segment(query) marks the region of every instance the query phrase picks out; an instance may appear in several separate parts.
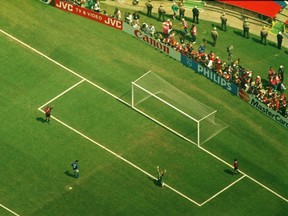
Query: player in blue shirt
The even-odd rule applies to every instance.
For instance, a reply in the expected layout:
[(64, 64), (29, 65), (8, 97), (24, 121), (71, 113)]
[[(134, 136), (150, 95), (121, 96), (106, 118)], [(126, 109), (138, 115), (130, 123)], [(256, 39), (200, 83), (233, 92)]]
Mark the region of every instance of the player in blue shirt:
[(77, 178), (79, 177), (79, 171), (78, 160), (74, 160), (76, 161), (71, 164), (74, 174), (74, 177)]

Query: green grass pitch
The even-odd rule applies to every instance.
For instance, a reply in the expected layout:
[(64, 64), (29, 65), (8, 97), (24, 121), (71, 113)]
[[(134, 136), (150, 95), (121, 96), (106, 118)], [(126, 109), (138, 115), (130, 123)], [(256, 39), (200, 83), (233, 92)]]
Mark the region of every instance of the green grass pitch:
[[(288, 163), (287, 130), (223, 89), (174, 60), (144, 43), (124, 33), (89, 20), (56, 9), (34, 0), (1, 2), (0, 13), (0, 103), (1, 107), (0, 118), (1, 171), (0, 186), (0, 215), (42, 216), (117, 215), (231, 215), (236, 216), (249, 215), (285, 215), (288, 211)], [(218, 111), (217, 117), (230, 126), (207, 142), (200, 148), (180, 138), (137, 112), (125, 103), (131, 104), (131, 83), (150, 69), (182, 91)], [(227, 33), (220, 32), (218, 44), (215, 48), (208, 45), (207, 51), (212, 50), (220, 56), (226, 57), (226, 45), (234, 44), (233, 57), (241, 57), (241, 63), (244, 67), (253, 69), (254, 73), (266, 78), (269, 67), (277, 68), (281, 64), (288, 69), (286, 49), (278, 50), (273, 40), (265, 47), (260, 44), (258, 36), (253, 36), (248, 40), (241, 37), (241, 30), (229, 28)], [(199, 40), (208, 39), (211, 26), (220, 24), (201, 21), (199, 28)], [(156, 170), (157, 165), (167, 170), (164, 181), (168, 185), (162, 188), (155, 184)], [(51, 124), (45, 123), (43, 113), (38, 109), (47, 103), (53, 105)], [(70, 164), (76, 159), (79, 159), (80, 173), (79, 179), (73, 178)], [(232, 176), (231, 165), (235, 157), (239, 160), (240, 175)], [(159, 30), (161, 24), (151, 20)], [(175, 28), (181, 27), (180, 23), (175, 22)], [(142, 15), (143, 21), (152, 22)], [(115, 9), (107, 6), (107, 12)], [(30, 48), (18, 42), (21, 41), (30, 46)], [(53, 60), (67, 68), (57, 65)]]

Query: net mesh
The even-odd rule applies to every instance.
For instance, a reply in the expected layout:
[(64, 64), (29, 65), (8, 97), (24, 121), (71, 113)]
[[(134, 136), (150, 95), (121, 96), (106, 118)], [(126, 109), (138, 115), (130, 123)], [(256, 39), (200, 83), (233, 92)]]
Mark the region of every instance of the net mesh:
[[(149, 72), (131, 84), (133, 87), (133, 107), (144, 113), (154, 120), (162, 123), (167, 128), (191, 141), (193, 144), (202, 144), (210, 139), (222, 130), (228, 126), (220, 121), (215, 122), (215, 116), (216, 110), (213, 109), (181, 91), (163, 79), (153, 72)], [(200, 135), (200, 143), (198, 143), (198, 123), (199, 121)]]

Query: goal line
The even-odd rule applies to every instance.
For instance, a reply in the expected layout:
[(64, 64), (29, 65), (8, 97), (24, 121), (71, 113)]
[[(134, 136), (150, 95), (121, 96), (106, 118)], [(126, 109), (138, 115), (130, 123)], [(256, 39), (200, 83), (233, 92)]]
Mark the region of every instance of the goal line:
[(152, 71), (149, 71), (134, 81), (131, 82), (132, 90), (131, 107), (162, 126), (188, 141), (199, 146), (205, 142), (206, 142), (229, 126), (215, 117), (217, 110), (214, 109), (202, 103), (198, 100), (180, 90), (162, 78)]

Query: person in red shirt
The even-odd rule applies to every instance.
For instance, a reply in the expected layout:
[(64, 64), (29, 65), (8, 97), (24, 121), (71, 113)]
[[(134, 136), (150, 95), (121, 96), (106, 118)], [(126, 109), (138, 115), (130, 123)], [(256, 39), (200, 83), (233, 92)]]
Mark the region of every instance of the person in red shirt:
[(196, 25), (192, 24), (192, 26), (190, 30), (191, 36), (191, 41), (193, 44), (196, 43), (197, 29)]
[(50, 122), (50, 120), (51, 112), (53, 108), (54, 107), (47, 106), (44, 111), (45, 113), (46, 120), (49, 124)]
[(188, 33), (188, 23), (183, 17), (182, 20), (182, 24), (184, 29), (185, 37)]
[(236, 158), (235, 157), (233, 165), (234, 168), (233, 175), (240, 173), (238, 171), (238, 162)]
[(269, 80), (276, 75), (276, 73), (272, 67), (270, 67), (268, 73), (268, 78)]

